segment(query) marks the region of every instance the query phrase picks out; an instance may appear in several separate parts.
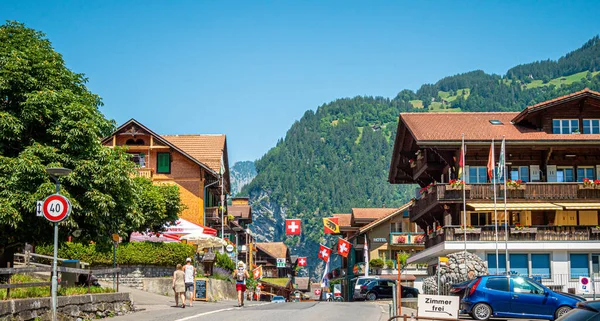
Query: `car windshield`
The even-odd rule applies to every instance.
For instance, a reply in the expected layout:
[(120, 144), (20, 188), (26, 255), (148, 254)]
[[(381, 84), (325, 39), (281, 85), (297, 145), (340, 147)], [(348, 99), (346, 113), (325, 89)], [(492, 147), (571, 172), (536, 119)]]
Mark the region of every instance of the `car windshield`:
[(273, 297), (273, 300), (281, 300), (285, 299), (281, 296), (277, 296)]
[(372, 279), (358, 279), (357, 284), (360, 285), (366, 284), (374, 280)]
[(597, 317), (598, 311), (596, 312), (584, 309), (575, 309), (564, 315), (555, 321), (571, 321), (588, 320), (592, 320), (593, 317), (596, 317), (593, 320), (597, 320), (598, 315)]

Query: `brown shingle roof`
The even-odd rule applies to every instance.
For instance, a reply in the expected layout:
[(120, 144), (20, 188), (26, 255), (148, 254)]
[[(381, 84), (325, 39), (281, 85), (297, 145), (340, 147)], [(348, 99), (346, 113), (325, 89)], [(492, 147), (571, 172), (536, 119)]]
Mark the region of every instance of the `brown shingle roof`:
[(407, 210), (411, 206), (413, 202), (411, 201), (398, 208), (386, 215), (360, 228), (359, 233), (362, 233), (386, 221), (391, 219), (397, 215), (402, 215), (403, 212)]
[(249, 219), (251, 216), (251, 207), (248, 205), (228, 205), (227, 208), (227, 212), (235, 217), (238, 217), (244, 219)]
[(350, 227), (351, 225), (351, 218), (352, 214), (333, 214), (333, 217), (337, 217), (338, 219), (338, 225), (341, 227)]
[[(401, 113), (400, 118), (419, 143), (430, 141), (434, 142), (445, 141), (460, 142), (464, 132), (466, 141), (489, 141), (493, 138), (501, 140), (504, 135), (507, 141), (581, 141), (600, 140), (600, 134), (573, 135), (557, 134), (550, 134), (530, 128), (511, 124), (511, 120), (519, 114), (515, 112), (473, 112), (439, 113)], [(500, 120), (504, 125), (492, 125), (489, 120)]]
[(274, 258), (286, 258), (287, 256), (287, 246), (282, 242), (266, 242), (264, 243), (256, 243), (257, 248), (261, 250)]
[(298, 286), (298, 290), (309, 290), (309, 285), (310, 281), (309, 277), (295, 277), (295, 281)]
[(205, 164), (218, 174), (220, 171), (221, 163), (226, 147), (226, 135), (221, 134), (219, 135), (162, 135), (162, 137), (199, 161)]
[(352, 208), (352, 214), (354, 217), (354, 219), (370, 219), (375, 220), (385, 216), (397, 210), (396, 208)]

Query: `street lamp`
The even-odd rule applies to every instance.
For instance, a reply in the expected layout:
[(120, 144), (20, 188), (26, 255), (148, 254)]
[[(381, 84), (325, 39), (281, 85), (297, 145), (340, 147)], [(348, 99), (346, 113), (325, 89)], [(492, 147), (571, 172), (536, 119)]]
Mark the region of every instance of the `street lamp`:
[[(51, 291), (52, 301), (52, 320), (55, 321), (57, 317), (57, 290), (58, 286), (57, 277), (57, 259), (58, 237), (58, 222), (54, 222), (54, 247), (53, 258)], [(60, 183), (59, 179), (61, 176), (65, 176), (71, 173), (72, 171), (71, 169), (63, 168), (46, 168), (46, 171), (55, 182), (56, 184), (56, 194), (60, 194)]]

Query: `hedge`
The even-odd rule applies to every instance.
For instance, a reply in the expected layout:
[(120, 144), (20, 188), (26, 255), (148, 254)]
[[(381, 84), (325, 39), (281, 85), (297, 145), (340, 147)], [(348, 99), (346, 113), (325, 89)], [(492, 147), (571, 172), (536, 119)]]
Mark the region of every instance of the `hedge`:
[[(178, 243), (136, 242), (119, 244), (117, 248), (117, 264), (124, 265), (145, 265), (174, 266), (177, 264), (184, 264), (187, 257), (194, 258), (195, 249), (193, 245)], [(102, 246), (95, 244), (91, 244), (73, 243), (69, 242), (61, 245), (58, 251), (58, 257), (66, 259), (75, 259), (89, 263), (93, 266), (113, 264), (113, 250), (112, 246)], [(51, 256), (53, 255), (53, 245), (36, 246), (36, 253)]]

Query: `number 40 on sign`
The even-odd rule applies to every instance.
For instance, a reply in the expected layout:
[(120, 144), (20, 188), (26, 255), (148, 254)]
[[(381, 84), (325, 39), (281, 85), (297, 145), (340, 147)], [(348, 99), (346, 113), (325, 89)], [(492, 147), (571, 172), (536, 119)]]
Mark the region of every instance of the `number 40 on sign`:
[[(72, 207), (70, 201), (65, 197), (61, 195), (55, 194), (46, 198), (41, 205), (41, 211), (43, 215), (48, 221), (56, 223), (64, 220), (70, 215)], [(40, 208), (40, 202), (38, 202), (36, 211), (39, 216)]]

